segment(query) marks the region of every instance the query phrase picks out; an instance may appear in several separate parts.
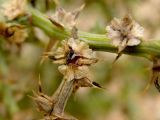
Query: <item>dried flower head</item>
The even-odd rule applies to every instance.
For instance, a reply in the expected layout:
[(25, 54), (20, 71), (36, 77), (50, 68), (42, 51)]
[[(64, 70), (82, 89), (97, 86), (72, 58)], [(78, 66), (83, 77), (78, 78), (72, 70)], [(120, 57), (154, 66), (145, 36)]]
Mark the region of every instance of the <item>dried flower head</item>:
[(62, 41), (62, 46), (58, 48), (57, 49), (53, 55), (49, 55), (49, 58), (53, 60), (54, 63), (60, 64), (60, 66), (58, 68), (60, 72), (64, 75), (64, 79), (69, 81), (74, 80), (73, 85), (73, 93), (74, 93), (81, 87), (95, 87), (102, 88), (98, 83), (91, 81), (90, 76), (90, 71), (88, 67), (89, 66), (97, 62), (97, 60), (94, 53), (85, 42), (79, 40), (77, 34), (77, 29), (72, 28), (72, 38)]
[(59, 66), (59, 70), (66, 78), (71, 80), (76, 79), (80, 79), (86, 77), (86, 76), (88, 73), (89, 72), (88, 67), (90, 65), (97, 62), (97, 60), (94, 53), (89, 47), (86, 43), (79, 40), (78, 39), (70, 38), (70, 39), (62, 41), (62, 46), (58, 48), (57, 49), (54, 54), (55, 55), (50, 55), (49, 58), (53, 60), (54, 63), (62, 64)]
[(52, 22), (54, 24), (58, 26), (69, 28), (71, 29), (74, 25), (75, 27), (76, 21), (76, 20), (80, 12), (84, 7), (84, 5), (81, 6), (81, 7), (72, 12), (67, 12), (62, 8), (57, 8), (57, 9), (54, 15), (50, 17), (50, 19)]
[(9, 1), (5, 4), (3, 6), (4, 11), (4, 15), (10, 20), (12, 20), (16, 18), (25, 14), (26, 12), (26, 2), (28, 1), (24, 0), (11, 0)]
[(119, 19), (115, 18), (112, 20), (110, 25), (106, 27), (108, 37), (112, 40), (112, 44), (117, 47), (118, 47), (118, 53), (119, 53), (124, 50), (126, 46), (135, 46), (140, 44), (141, 43), (141, 39), (143, 36), (143, 28), (131, 18), (132, 17), (128, 15), (123, 18), (124, 19)]

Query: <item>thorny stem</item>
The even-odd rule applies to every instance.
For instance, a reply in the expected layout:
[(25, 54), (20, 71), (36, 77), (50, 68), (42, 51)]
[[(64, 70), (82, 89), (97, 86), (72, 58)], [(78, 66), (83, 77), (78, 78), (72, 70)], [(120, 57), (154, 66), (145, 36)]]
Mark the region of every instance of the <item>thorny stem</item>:
[[(44, 31), (47, 34), (51, 37), (53, 37), (61, 40), (69, 37), (71, 33), (71, 31), (67, 29), (63, 29), (56, 26), (51, 23), (51, 21), (49, 21), (48, 17), (38, 11), (34, 9), (31, 9), (32, 24), (38, 27)], [(108, 52), (117, 53), (117, 48), (112, 45), (110, 40), (111, 39), (107, 38), (107, 35), (101, 34), (96, 34), (84, 32), (83, 31), (79, 31), (78, 33), (80, 40), (87, 42), (91, 48), (97, 51), (104, 51)], [(156, 40), (151, 40), (149, 41), (141, 41), (143, 42), (139, 45), (135, 47), (126, 47), (126, 49), (122, 52), (125, 54), (133, 55), (138, 56), (145, 57), (151, 60), (152, 56), (156, 56), (156, 57), (160, 58), (160, 41)]]

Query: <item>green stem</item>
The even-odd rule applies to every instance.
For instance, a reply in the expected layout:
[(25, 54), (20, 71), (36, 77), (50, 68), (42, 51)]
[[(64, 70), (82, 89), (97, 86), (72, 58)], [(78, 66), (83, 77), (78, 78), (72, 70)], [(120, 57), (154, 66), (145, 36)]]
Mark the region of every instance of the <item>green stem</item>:
[[(70, 35), (70, 31), (65, 29), (60, 28), (52, 24), (47, 17), (43, 14), (36, 10), (32, 9), (31, 11), (32, 19), (32, 24), (38, 27), (44, 31), (47, 34), (51, 37), (53, 37), (61, 40), (64, 39), (68, 38)], [(90, 33), (84, 32), (82, 31), (80, 31), (78, 32), (80, 40), (87, 42), (90, 46), (93, 49), (97, 51), (103, 51), (115, 53), (117, 52), (117, 48), (111, 44), (111, 41), (108, 37), (107, 39), (107, 35), (103, 35)], [(160, 41), (153, 40), (151, 41), (144, 41), (139, 45), (135, 47), (128, 47), (122, 52), (125, 54), (127, 54), (132, 55), (145, 57), (150, 59), (153, 56), (159, 57), (160, 59)]]

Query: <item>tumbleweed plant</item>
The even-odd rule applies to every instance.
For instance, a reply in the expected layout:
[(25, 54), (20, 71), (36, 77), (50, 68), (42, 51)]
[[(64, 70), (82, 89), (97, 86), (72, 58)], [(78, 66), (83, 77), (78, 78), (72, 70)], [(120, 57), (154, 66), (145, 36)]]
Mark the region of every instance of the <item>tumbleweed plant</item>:
[[(138, 22), (131, 11), (124, 12), (127, 14), (117, 16), (115, 13), (120, 11), (110, 7), (112, 2), (102, 0), (96, 1), (84, 0), (83, 3), (76, 2), (80, 5), (71, 5), (72, 10), (66, 10), (64, 6), (73, 2), (72, 0), (67, 1), (49, 0), (0, 0), (0, 88), (0, 120), (6, 120), (10, 119), (17, 120), (32, 120), (36, 119), (47, 120), (117, 120), (125, 119), (138, 120), (152, 120), (160, 118), (160, 116), (145, 117), (145, 112), (141, 114), (141, 110), (146, 108), (140, 108), (134, 103), (145, 104), (141, 101), (148, 99), (145, 95), (149, 93), (149, 89), (153, 83), (155, 87), (160, 93), (160, 87), (159, 83), (160, 75), (160, 41), (155, 39), (149, 40), (151, 38), (145, 36), (146, 31), (142, 23)], [(85, 19), (81, 19), (81, 14), (91, 6), (97, 8), (101, 8), (104, 14), (106, 21), (101, 24), (97, 23), (91, 13), (90, 17), (85, 16)], [(81, 30), (80, 22), (86, 29), (91, 22), (95, 24), (91, 30)], [(107, 53), (115, 53), (116, 55), (112, 60)], [(143, 85), (135, 79), (146, 79)], [(128, 0), (124, 6), (131, 6)], [(124, 73), (124, 83), (121, 77)], [(111, 80), (116, 76), (116, 81)], [(129, 55), (133, 57), (125, 59)], [(145, 58), (144, 62), (139, 58)], [(86, 88), (83, 92), (81, 88)], [(133, 61), (139, 61), (137, 64)], [(135, 72), (140, 69), (139, 73)], [(123, 87), (122, 83), (126, 84)], [(125, 65), (118, 65), (120, 63)]]

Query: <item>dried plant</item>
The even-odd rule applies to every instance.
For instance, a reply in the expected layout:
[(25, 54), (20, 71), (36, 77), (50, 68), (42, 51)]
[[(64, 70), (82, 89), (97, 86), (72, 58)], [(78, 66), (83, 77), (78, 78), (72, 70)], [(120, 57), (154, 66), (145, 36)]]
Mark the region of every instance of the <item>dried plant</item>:
[(53, 53), (46, 53), (47, 56), (52, 60), (53, 60), (53, 63), (60, 64), (59, 68), (58, 66), (59, 71), (63, 74), (64, 77), (61, 84), (57, 90), (52, 97), (55, 102), (52, 111), (52, 115), (50, 116), (55, 116), (62, 117), (63, 119), (63, 114), (65, 106), (70, 95), (74, 92), (80, 87), (91, 87), (95, 86), (97, 87), (101, 87), (98, 83), (94, 82), (91, 81), (88, 74), (89, 74), (89, 66), (97, 62), (97, 59), (94, 54), (95, 54), (89, 47), (85, 42), (79, 41), (77, 33), (77, 30), (74, 26), (72, 30), (72, 35), (69, 39), (62, 41), (61, 46), (57, 48), (57, 50)]
[[(94, 87), (103, 88), (99, 84), (91, 80), (89, 73), (90, 73), (89, 66), (97, 62), (97, 57), (96, 59), (95, 54), (89, 46), (95, 49), (103, 49), (104, 45), (106, 50), (114, 52), (112, 48), (118, 48), (118, 55), (115, 60), (116, 61), (122, 54), (124, 49), (129, 49), (127, 54), (132, 54), (138, 53), (138, 55), (149, 58), (152, 53), (148, 54), (148, 52), (144, 51), (139, 48), (139, 51), (135, 50), (134, 52), (134, 48), (129, 48), (132, 46), (140, 46), (145, 41), (142, 41), (143, 33), (143, 28), (137, 23), (128, 15), (121, 19), (116, 19), (116, 18), (112, 20), (110, 25), (106, 27), (107, 33), (107, 37), (111, 40), (104, 43), (104, 37), (96, 35), (97, 34), (80, 33), (75, 26), (76, 24), (76, 19), (78, 14), (81, 9), (80, 8), (76, 14), (70, 12), (66, 13), (64, 9), (60, 8), (55, 13), (54, 17), (50, 17), (49, 19), (56, 27), (62, 29), (62, 35), (64, 31), (70, 29), (70, 33), (68, 37), (64, 40), (62, 40), (61, 45), (53, 52), (45, 52), (44, 54), (45, 58), (46, 56), (50, 59), (56, 64), (59, 64), (58, 70), (61, 72), (64, 77), (60, 85), (52, 97), (52, 100), (55, 101), (52, 111), (51, 115), (46, 117), (43, 119), (49, 120), (60, 119), (64, 119), (64, 111), (67, 101), (71, 94), (75, 92), (81, 87)], [(155, 86), (159, 89), (159, 85), (157, 81), (157, 76), (155, 82)], [(131, 53), (129, 50), (133, 49)], [(40, 27), (42, 26), (35, 24)], [(81, 37), (78, 35), (81, 34)], [(156, 56), (154, 51), (154, 55)], [(152, 73), (155, 74), (155, 72)]]
[[(8, 43), (13, 44), (20, 45), (24, 42), (28, 35), (25, 25), (30, 25), (31, 29), (34, 27), (39, 27), (51, 38), (47, 46), (45, 51), (43, 52), (41, 63), (45, 60), (43, 58), (48, 58), (55, 64), (59, 64), (58, 68), (59, 72), (63, 75), (63, 79), (58, 87), (51, 96), (46, 95), (42, 90), (40, 81), (39, 84), (39, 89), (38, 93), (33, 92), (34, 96), (32, 98), (37, 105), (38, 110), (44, 114), (42, 120), (78, 120), (75, 118), (67, 116), (64, 111), (69, 98), (71, 94), (76, 92), (79, 88), (84, 87), (91, 87), (102, 88), (97, 82), (93, 81), (91, 77), (90, 66), (91, 66), (99, 61), (95, 54), (95, 51), (99, 50), (100, 51), (114, 52), (118, 54), (114, 62), (122, 55), (122, 53), (139, 56), (145, 57), (153, 62), (153, 66), (152, 70), (153, 74), (150, 82), (145, 89), (146, 91), (153, 82), (160, 93), (160, 86), (158, 82), (160, 78), (160, 46), (159, 41), (143, 41), (143, 27), (142, 27), (128, 15), (121, 19), (114, 18), (111, 22), (106, 28), (107, 33), (106, 35), (89, 33), (78, 30), (76, 26), (78, 17), (80, 13), (85, 6), (83, 5), (75, 10), (70, 12), (65, 11), (62, 7), (57, 7), (56, 11), (52, 16), (48, 17), (42, 13), (35, 9), (30, 6), (27, 9), (27, 0), (11, 0), (3, 5), (3, 13), (6, 18), (4, 22), (0, 22), (0, 34)], [(23, 16), (27, 13), (30, 13), (30, 16)], [(60, 40), (60, 44), (55, 44)], [(56, 49), (52, 50), (53, 46)]]
[(119, 19), (115, 18), (112, 20), (110, 25), (106, 27), (108, 37), (112, 40), (112, 44), (117, 47), (118, 47), (118, 55), (116, 59), (114, 60), (117, 60), (123, 50), (128, 46), (136, 46), (140, 44), (141, 42), (141, 40), (143, 36), (143, 28), (131, 18), (132, 17), (128, 15), (123, 18), (124, 19)]
[(76, 120), (76, 119), (72, 117), (68, 117), (64, 116), (63, 111), (64, 111), (64, 107), (67, 101), (66, 99), (67, 99), (69, 95), (67, 94), (72, 94), (67, 92), (70, 92), (70, 82), (69, 84), (65, 81), (67, 80), (63, 80), (61, 84), (57, 90), (53, 95), (54, 96), (48, 96), (42, 92), (41, 83), (39, 79), (39, 91), (37, 95), (34, 91), (33, 94), (34, 92), (34, 97), (31, 97), (36, 103), (39, 111), (44, 113), (44, 118), (41, 120)]
[(76, 25), (76, 19), (77, 19), (80, 12), (84, 7), (84, 5), (81, 6), (81, 7), (77, 9), (72, 12), (66, 12), (65, 9), (64, 9), (61, 7), (57, 8), (55, 14), (50, 17), (50, 19), (54, 25), (55, 24), (57, 26), (61, 27), (61, 28), (65, 27), (66, 28), (72, 29), (72, 27)]

